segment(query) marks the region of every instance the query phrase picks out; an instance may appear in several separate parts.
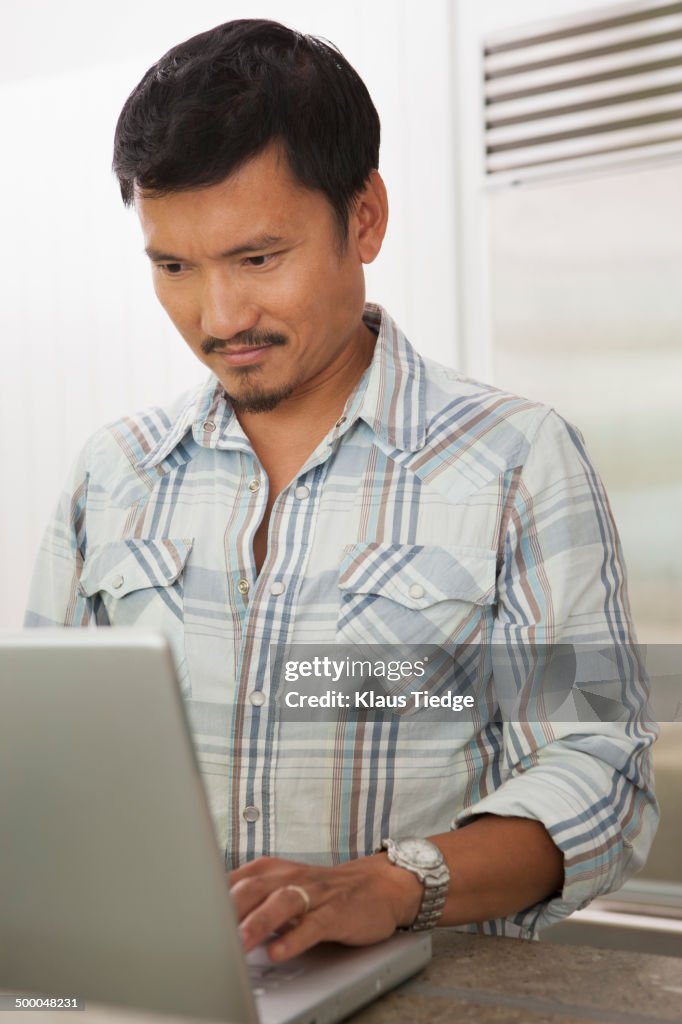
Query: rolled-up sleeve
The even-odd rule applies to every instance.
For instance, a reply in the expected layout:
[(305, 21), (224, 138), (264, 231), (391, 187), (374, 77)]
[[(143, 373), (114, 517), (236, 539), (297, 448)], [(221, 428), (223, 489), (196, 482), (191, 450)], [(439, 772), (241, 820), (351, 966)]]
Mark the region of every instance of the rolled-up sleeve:
[(497, 613), (493, 635), (494, 648), (506, 651), (509, 664), (520, 657), (519, 652), (562, 645), (596, 645), (617, 652), (621, 704), (626, 713), (613, 721), (554, 721), (554, 716), (528, 716), (526, 721), (504, 720), (504, 782), (498, 789), (460, 811), (452, 826), (463, 827), (480, 814), (523, 817), (541, 821), (564, 857), (565, 880), (562, 892), (507, 919), (527, 936), (587, 905), (595, 896), (617, 888), (644, 864), (657, 827), (658, 811), (652, 787), (651, 748), (658, 728), (647, 718), (645, 674), (639, 660), (630, 616), (621, 548), (606, 494), (577, 430), (551, 411), (543, 413), (524, 465), (512, 474), (501, 539)]

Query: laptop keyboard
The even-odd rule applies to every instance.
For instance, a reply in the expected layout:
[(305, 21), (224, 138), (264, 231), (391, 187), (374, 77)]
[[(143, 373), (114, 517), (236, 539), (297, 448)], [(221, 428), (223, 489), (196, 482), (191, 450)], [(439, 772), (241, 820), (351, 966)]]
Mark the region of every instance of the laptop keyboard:
[(302, 966), (284, 963), (280, 964), (273, 964), (268, 958), (264, 946), (247, 955), (247, 963), (250, 980), (254, 995), (258, 996), (287, 984), (302, 975), (306, 969)]

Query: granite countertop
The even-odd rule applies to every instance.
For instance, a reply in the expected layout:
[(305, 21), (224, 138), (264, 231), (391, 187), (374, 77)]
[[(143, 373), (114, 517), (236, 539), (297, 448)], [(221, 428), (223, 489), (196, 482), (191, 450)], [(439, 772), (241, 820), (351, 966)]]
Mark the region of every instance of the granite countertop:
[[(682, 1021), (682, 958), (631, 953), (583, 946), (573, 946), (463, 934), (443, 929), (434, 934), (434, 956), (429, 965), (412, 979), (350, 1018), (353, 1024), (511, 1024), (646, 1024)], [(207, 1024), (196, 1020), (107, 1007), (87, 1006), (85, 1012), (59, 1011), (4, 1012), (0, 1024)]]
[(662, 1021), (682, 1021), (682, 959), (610, 950), (462, 934), (445, 930), (434, 933), (434, 958), (421, 974), (351, 1018), (354, 1024), (447, 1024), (464, 1022), (517, 1024), (572, 1024), (591, 1020), (600, 1024), (639, 1024)]

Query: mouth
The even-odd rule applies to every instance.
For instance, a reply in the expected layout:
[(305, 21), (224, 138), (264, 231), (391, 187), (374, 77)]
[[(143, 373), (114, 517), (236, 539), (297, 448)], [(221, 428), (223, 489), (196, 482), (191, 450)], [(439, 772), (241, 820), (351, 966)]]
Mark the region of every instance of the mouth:
[(263, 356), (266, 351), (273, 347), (271, 343), (266, 343), (256, 346), (236, 346), (221, 350), (217, 350), (216, 354), (226, 363), (233, 366), (248, 365), (258, 362)]

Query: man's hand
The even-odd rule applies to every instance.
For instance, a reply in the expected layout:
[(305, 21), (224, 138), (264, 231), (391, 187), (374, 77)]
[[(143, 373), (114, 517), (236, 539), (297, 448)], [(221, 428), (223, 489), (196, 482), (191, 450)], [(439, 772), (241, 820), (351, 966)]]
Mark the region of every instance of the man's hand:
[[(233, 871), (229, 877), (231, 893), (240, 923), (240, 933), (247, 952), (276, 933), (283, 933), (268, 944), (268, 953), (273, 960), (285, 960), (297, 955), (321, 941), (335, 941), (350, 945), (366, 945), (388, 938), (398, 927), (410, 925), (417, 916), (423, 895), (423, 886), (413, 874), (390, 863), (384, 852), (331, 867), (316, 867), (276, 858), (262, 857)], [(305, 913), (305, 901), (301, 893), (291, 886), (302, 888), (309, 897), (309, 909)]]
[[(336, 941), (350, 945), (370, 944), (388, 937), (399, 927), (409, 926), (416, 919), (425, 890), (411, 871), (392, 865), (383, 851), (330, 868), (319, 868), (275, 858), (260, 858), (230, 873), (230, 883), (247, 951), (279, 931), (283, 933), (267, 946), (272, 960), (286, 960), (322, 941)], [(426, 837), (441, 849), (450, 870), (449, 890), (439, 925), (454, 925), (491, 920), (512, 914), (558, 894), (564, 883), (563, 855), (542, 824), (534, 819), (481, 815), (464, 828)], [(303, 896), (295, 887), (303, 888), (309, 899), (307, 913)]]

